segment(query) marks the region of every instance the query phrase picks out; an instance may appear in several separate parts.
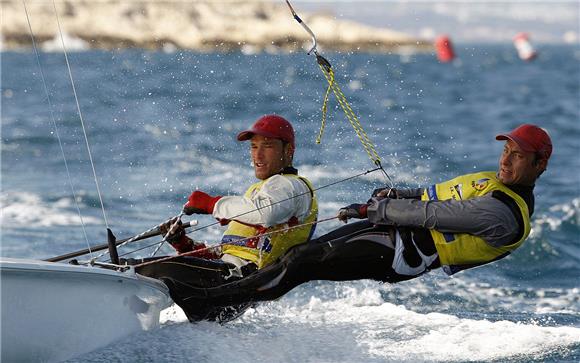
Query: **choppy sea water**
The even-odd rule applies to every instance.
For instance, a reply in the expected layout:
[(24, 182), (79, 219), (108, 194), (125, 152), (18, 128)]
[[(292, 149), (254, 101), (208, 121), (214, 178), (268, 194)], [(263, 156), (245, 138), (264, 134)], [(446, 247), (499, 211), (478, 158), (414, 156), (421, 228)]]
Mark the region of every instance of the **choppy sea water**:
[[(538, 182), (532, 235), (521, 248), (504, 260), (448, 278), (441, 270), (398, 285), (385, 285), (370, 281), (308, 283), (275, 302), (262, 304), (231, 323), (222, 326), (211, 323), (189, 324), (178, 308), (165, 310), (159, 330), (141, 333), (72, 361), (84, 362), (235, 361), (301, 362), (470, 361), (524, 362), (531, 361), (580, 361), (580, 89), (580, 48), (569, 46), (542, 46), (537, 61), (522, 63), (511, 46), (458, 46), (459, 60), (452, 64), (438, 64), (432, 54), (392, 55), (328, 53), (339, 81), (397, 186), (423, 186), (476, 170), (494, 170), (503, 145), (493, 137), (526, 121), (547, 127), (554, 141), (554, 154), (547, 171)], [(318, 188), (374, 167), (333, 99), (331, 103), (328, 122), (321, 146), (314, 143), (320, 124), (325, 81), (313, 58), (303, 55), (165, 53), (142, 51), (87, 51), (68, 54), (109, 223), (119, 239), (136, 234), (178, 213), (188, 194), (196, 188), (212, 194), (241, 194), (254, 180), (246, 144), (235, 142), (235, 134), (263, 114), (276, 112), (294, 121), (299, 146), (294, 163)], [(45, 258), (87, 247), (33, 52), (2, 52), (1, 67), (2, 106), (1, 115), (1, 256)], [(107, 235), (63, 54), (45, 52), (40, 56), (56, 120), (90, 244), (102, 243)], [(367, 199), (370, 192), (386, 182), (378, 172), (319, 190), (320, 218), (332, 217), (340, 206)], [(195, 233), (197, 239), (217, 241), (224, 229), (216, 226)], [(331, 222), (318, 225), (317, 235), (331, 230), (339, 224)], [(198, 219), (201, 226), (214, 222), (203, 215)], [(142, 247), (156, 241), (146, 241), (134, 247)], [(146, 257), (151, 249), (136, 253)]]

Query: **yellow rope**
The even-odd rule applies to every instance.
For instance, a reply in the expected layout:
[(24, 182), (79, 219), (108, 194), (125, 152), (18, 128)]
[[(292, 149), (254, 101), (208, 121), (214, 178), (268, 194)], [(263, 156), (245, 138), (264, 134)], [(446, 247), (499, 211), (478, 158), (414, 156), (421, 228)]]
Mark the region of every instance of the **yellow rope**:
[[(316, 144), (320, 144), (322, 139), (323, 133), (326, 125), (326, 121), (328, 106), (328, 102), (330, 94), (331, 88), (330, 84), (325, 93), (323, 101), (322, 110), (322, 118), (321, 127), (318, 135), (316, 139)], [(334, 74), (332, 73), (331, 75), (332, 79), (332, 84), (334, 81)]]
[(332, 90), (344, 113), (354, 130), (362, 144), (370, 159), (377, 165), (381, 164), (380, 158), (372, 142), (364, 130), (358, 118), (352, 109), (340, 87), (336, 82), (333, 70), (329, 67), (326, 67), (319, 63), (319, 66), (325, 77), (328, 83), (328, 85), (323, 102), (322, 111), (322, 123), (316, 143), (320, 144), (326, 122), (326, 116), (328, 108), (328, 101), (330, 90)]

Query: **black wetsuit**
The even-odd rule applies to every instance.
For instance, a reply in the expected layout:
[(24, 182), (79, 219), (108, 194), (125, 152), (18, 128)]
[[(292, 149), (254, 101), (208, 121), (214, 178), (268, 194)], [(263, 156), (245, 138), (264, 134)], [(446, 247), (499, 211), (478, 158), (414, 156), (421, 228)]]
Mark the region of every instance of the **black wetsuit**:
[[(186, 256), (180, 256), (168, 260), (143, 266), (136, 266), (136, 273), (161, 280), (168, 286), (173, 301), (182, 308), (188, 318), (192, 322), (203, 320), (217, 321), (222, 323), (233, 319), (240, 315), (253, 304), (246, 301), (242, 304), (233, 306), (217, 305), (205, 300), (190, 298), (192, 288), (199, 289), (221, 286), (239, 280), (257, 270), (256, 264), (249, 264), (238, 269), (234, 265), (218, 259), (213, 260)], [(163, 258), (164, 257), (130, 260), (130, 264), (138, 264)], [(242, 276), (236, 276), (231, 273), (236, 270), (241, 270)]]
[[(440, 265), (436, 249), (428, 229), (419, 227), (421, 218), (428, 217), (451, 231), (467, 229), (471, 234), (483, 236), (489, 230), (473, 222), (473, 215), (464, 212), (464, 206), (453, 201), (431, 204), (430, 213), (424, 213), (415, 204), (422, 190), (408, 190), (401, 199), (379, 201), (377, 211), (381, 211), (381, 203), (391, 202), (393, 207), (401, 211), (396, 215), (399, 226), (379, 224), (388, 219), (387, 212), (376, 213), (367, 220), (346, 225), (307, 243), (294, 247), (275, 263), (241, 278), (224, 279), (206, 284), (185, 284), (181, 281), (170, 281), (179, 291), (174, 298), (179, 305), (185, 303), (192, 307), (200, 306), (211, 311), (219, 311), (218, 307), (226, 307), (279, 298), (300, 284), (314, 280), (344, 281), (348, 280), (369, 279), (385, 282), (394, 283), (414, 278)], [(491, 195), (470, 203), (470, 213), (499, 213), (510, 218), (505, 236), (490, 238), (491, 243), (506, 244), (517, 238), (522, 227), (517, 217), (520, 212), (501, 196)], [(531, 213), (533, 209), (533, 187), (514, 189), (525, 201)], [(203, 315), (192, 312), (189, 320), (214, 319), (215, 313)], [(404, 218), (415, 222), (406, 224), (399, 222)], [(191, 278), (184, 268), (183, 279)], [(498, 217), (498, 223), (503, 223), (503, 219)], [(404, 268), (399, 270), (401, 260)]]
[[(374, 225), (367, 220), (356, 223), (351, 223), (313, 240), (306, 244), (294, 247), (277, 262), (254, 273), (245, 278), (215, 288), (195, 289), (188, 290), (190, 300), (198, 299), (208, 304), (225, 306), (254, 301), (272, 300), (280, 297), (300, 284), (314, 280), (341, 281), (363, 279), (373, 279), (379, 281), (393, 283), (411, 279), (440, 266), (433, 241), (427, 228)], [(401, 274), (394, 270), (394, 260), (397, 250), (397, 243), (406, 264), (412, 268), (425, 261), (424, 256), (432, 256), (428, 263), (412, 274)], [(510, 213), (514, 221), (519, 211), (505, 202), (502, 198), (491, 196), (494, 200), (481, 200), (485, 208), (494, 203), (499, 207)], [(533, 187), (514, 190), (523, 197), (531, 212), (533, 211)], [(451, 214), (459, 217), (450, 219), (453, 223), (457, 223), (457, 218), (461, 218), (447, 202), (442, 206)], [(513, 226), (508, 233), (516, 236), (521, 228), (518, 222), (510, 222)], [(415, 200), (418, 192), (406, 197)], [(396, 241), (396, 231), (400, 239)]]

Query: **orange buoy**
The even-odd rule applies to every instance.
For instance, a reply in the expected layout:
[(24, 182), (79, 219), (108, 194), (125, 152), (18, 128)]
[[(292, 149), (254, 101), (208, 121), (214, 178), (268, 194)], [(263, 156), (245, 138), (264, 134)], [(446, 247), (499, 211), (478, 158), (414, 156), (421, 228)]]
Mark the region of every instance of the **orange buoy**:
[(440, 62), (448, 62), (452, 61), (455, 57), (455, 55), (451, 41), (447, 35), (443, 35), (436, 38), (435, 42), (435, 46), (437, 54), (437, 57)]
[(518, 54), (519, 58), (525, 61), (530, 61), (534, 59), (537, 55), (537, 53), (529, 41), (529, 35), (526, 33), (519, 33), (514, 37), (513, 42)]

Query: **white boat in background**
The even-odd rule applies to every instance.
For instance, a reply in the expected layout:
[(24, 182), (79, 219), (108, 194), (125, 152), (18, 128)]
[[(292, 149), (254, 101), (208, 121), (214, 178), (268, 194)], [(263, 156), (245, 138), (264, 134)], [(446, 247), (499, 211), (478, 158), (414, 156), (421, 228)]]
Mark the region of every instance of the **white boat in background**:
[(97, 349), (136, 332), (153, 329), (159, 325), (159, 312), (172, 304), (167, 287), (160, 281), (136, 274), (131, 267), (123, 272), (99, 267), (75, 265), (35, 260), (0, 258), (1, 314), (1, 362), (54, 362), (68, 359)]

